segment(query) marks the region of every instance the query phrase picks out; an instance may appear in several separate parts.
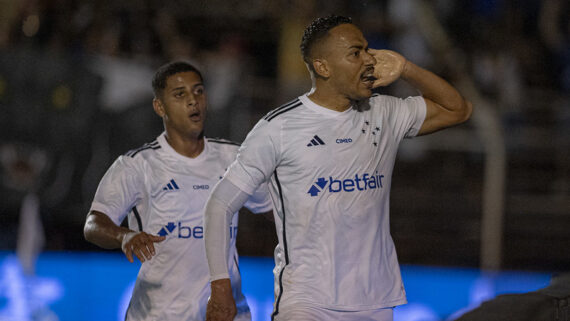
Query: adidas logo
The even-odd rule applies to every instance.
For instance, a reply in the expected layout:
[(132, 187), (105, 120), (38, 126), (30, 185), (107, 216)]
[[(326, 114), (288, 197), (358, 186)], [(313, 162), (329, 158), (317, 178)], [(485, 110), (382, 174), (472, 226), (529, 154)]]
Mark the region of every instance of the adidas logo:
[(308, 147), (321, 145), (325, 145), (325, 142), (316, 135), (315, 135), (308, 145), (306, 146)]
[(179, 187), (174, 180), (175, 179), (171, 179), (169, 183), (165, 186), (164, 186), (162, 190), (166, 191), (169, 190), (179, 190)]

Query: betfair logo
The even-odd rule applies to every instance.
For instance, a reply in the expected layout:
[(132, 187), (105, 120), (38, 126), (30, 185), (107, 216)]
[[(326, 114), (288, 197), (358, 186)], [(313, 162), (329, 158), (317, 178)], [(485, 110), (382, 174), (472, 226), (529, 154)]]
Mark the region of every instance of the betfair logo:
[[(203, 232), (204, 230), (202, 226), (186, 226), (182, 225), (182, 222), (177, 222), (177, 224), (174, 222), (169, 222), (163, 226), (157, 234), (160, 236), (164, 236), (173, 235), (179, 238), (195, 238), (199, 239), (203, 238)], [(172, 233), (177, 229), (178, 233)]]
[(319, 193), (327, 191), (331, 193), (337, 193), (342, 191), (347, 192), (357, 192), (376, 189), (383, 187), (382, 183), (383, 175), (377, 173), (371, 174), (366, 173), (362, 175), (355, 174), (353, 178), (348, 178), (340, 179), (329, 176), (328, 180), (324, 177), (318, 178), (310, 188), (307, 193), (314, 197), (319, 195)]
[[(192, 238), (197, 239), (202, 239), (204, 236), (204, 227), (199, 225), (193, 226), (188, 225), (184, 222), (169, 222), (160, 229), (157, 235), (161, 236), (176, 237), (180, 239), (188, 239)], [(237, 226), (230, 225), (229, 232), (230, 238), (235, 238), (237, 234)]]

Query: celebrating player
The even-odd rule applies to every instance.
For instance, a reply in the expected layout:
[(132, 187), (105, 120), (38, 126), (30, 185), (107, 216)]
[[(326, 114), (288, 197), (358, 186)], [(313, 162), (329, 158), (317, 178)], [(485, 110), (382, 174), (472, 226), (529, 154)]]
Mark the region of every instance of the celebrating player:
[[(218, 181), (235, 158), (238, 147), (232, 142), (204, 137), (203, 130), (206, 113), (206, 94), (201, 73), (193, 66), (184, 62), (173, 62), (158, 68), (152, 82), (155, 97), (153, 101), (154, 110), (162, 118), (165, 130), (155, 141), (120, 156), (108, 170), (100, 182), (84, 227), (85, 236), (87, 240), (103, 248), (121, 248), (130, 263), (136, 257), (142, 262), (125, 320), (205, 320), (207, 300), (210, 294), (209, 277), (204, 244), (203, 212), (205, 203), (214, 185)], [(238, 219), (236, 214), (227, 225), (229, 240), (225, 261), (231, 283), (228, 289), (237, 302), (237, 315), (235, 320), (251, 320), (249, 309), (242, 291), (235, 245)], [(254, 212), (266, 212), (272, 209), (268, 193), (261, 188), (244, 205)], [(130, 229), (119, 226), (127, 214)]]
[[(399, 143), (405, 138), (426, 134), (464, 122), (470, 117), (472, 106), (455, 88), (436, 75), (412, 63), (396, 52), (370, 49), (361, 31), (348, 18), (337, 16), (316, 19), (305, 31), (301, 45), (302, 53), (311, 75), (313, 87), (311, 91), (268, 113), (251, 131), (239, 150), (237, 159), (215, 188), (206, 206), (206, 250), (212, 278), (212, 293), (207, 312), (207, 320), (230, 320), (235, 311), (229, 286), (227, 266), (228, 220), (240, 205), (262, 183), (269, 182), (274, 206), (274, 215), (279, 241), (275, 254), (275, 298), (273, 320), (392, 320), (394, 306), (407, 303), (394, 245), (389, 230), (389, 197), (393, 168)], [(389, 84), (398, 79), (403, 79), (420, 91), (422, 95), (405, 99), (371, 93), (373, 88)]]

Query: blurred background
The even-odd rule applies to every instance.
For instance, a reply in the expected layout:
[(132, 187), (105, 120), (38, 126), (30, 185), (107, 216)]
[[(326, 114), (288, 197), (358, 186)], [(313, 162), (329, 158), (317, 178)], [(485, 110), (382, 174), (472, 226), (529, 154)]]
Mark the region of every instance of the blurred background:
[[(188, 60), (203, 71), (208, 92), (209, 110), (206, 135), (241, 142), (258, 119), (271, 110), (310, 89), (309, 75), (301, 59), (299, 45), (303, 30), (313, 18), (333, 13), (350, 16), (364, 33), (371, 47), (396, 50), (413, 62), (446, 78), (474, 103), (474, 115), (468, 123), (443, 132), (403, 142), (395, 168), (391, 198), (391, 226), (400, 261), (403, 265), (499, 271), (520, 271), (550, 275), (570, 270), (570, 14), (570, 2), (563, 0), (327, 0), (246, 0), (172, 1), (0, 0), (0, 247), (7, 262), (17, 253), (22, 275), (36, 275), (38, 253), (43, 252), (59, 257), (108, 253), (84, 241), (82, 232), (84, 220), (100, 178), (117, 156), (154, 139), (162, 130), (161, 119), (152, 110), (151, 79), (156, 68), (170, 60)], [(237, 248), (244, 257), (270, 259), (277, 242), (273, 225), (264, 218), (242, 212)], [(402, 97), (418, 94), (402, 81), (377, 91)], [(10, 301), (6, 283), (0, 282), (0, 309)]]

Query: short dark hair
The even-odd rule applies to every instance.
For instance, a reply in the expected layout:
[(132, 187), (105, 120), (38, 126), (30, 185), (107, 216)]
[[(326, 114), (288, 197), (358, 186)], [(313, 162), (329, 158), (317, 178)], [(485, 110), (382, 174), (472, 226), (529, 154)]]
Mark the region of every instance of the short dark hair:
[(318, 42), (327, 36), (330, 29), (342, 24), (351, 24), (353, 20), (349, 17), (333, 15), (330, 16), (318, 18), (313, 21), (304, 31), (300, 47), (303, 58), (304, 61), (308, 64), (311, 69), (313, 68), (311, 62), (310, 57), (312, 48), (314, 44)]
[(169, 77), (178, 73), (187, 72), (193, 72), (197, 74), (203, 83), (203, 78), (201, 72), (195, 67), (189, 63), (184, 61), (176, 61), (165, 64), (159, 67), (154, 76), (152, 80), (152, 86), (155, 97), (156, 98), (160, 97), (159, 96), (166, 87), (166, 82)]

